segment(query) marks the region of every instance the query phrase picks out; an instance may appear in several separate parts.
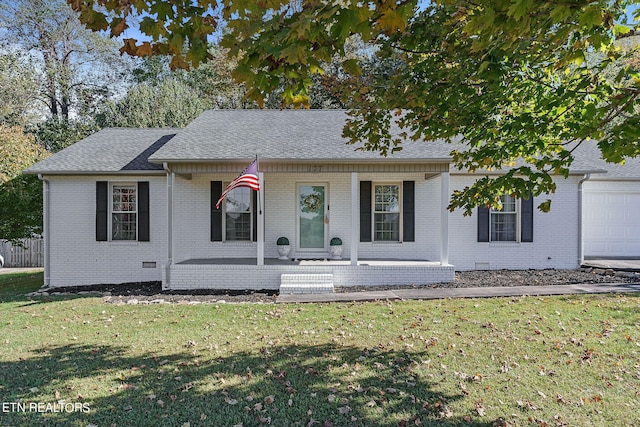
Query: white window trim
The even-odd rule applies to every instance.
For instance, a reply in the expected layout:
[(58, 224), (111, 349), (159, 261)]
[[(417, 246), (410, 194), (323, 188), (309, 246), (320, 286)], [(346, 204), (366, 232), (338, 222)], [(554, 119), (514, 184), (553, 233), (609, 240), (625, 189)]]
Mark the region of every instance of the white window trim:
[[(139, 233), (138, 226), (139, 228), (139, 200), (138, 183), (130, 181), (112, 181), (109, 182), (108, 205), (108, 241), (120, 245), (137, 245)], [(136, 213), (136, 222), (135, 239), (129, 240), (113, 239), (113, 213)], [(114, 187), (118, 187), (120, 186), (130, 186), (134, 187), (136, 200), (135, 203), (136, 211), (118, 212), (113, 212), (113, 201)]]
[[(222, 203), (222, 221), (223, 243), (234, 245), (249, 245), (255, 243), (253, 240), (254, 230), (254, 198), (252, 192), (254, 190), (248, 189), (250, 193), (250, 201), (249, 199), (250, 206), (249, 210), (250, 218), (250, 236), (248, 240), (228, 240), (226, 234), (226, 221), (227, 217), (226, 202), (226, 196)], [(231, 182), (223, 182), (222, 185), (223, 189), (227, 187)]]
[(513, 215), (513, 212), (505, 213), (507, 212), (494, 211), (494, 209), (490, 207), (489, 214), (489, 242), (492, 243), (502, 244), (506, 244), (521, 243), (521, 199), (516, 197), (515, 204), (515, 211), (516, 221), (515, 240), (492, 240), (492, 219), (494, 214), (505, 215)]
[[(403, 211), (403, 187), (402, 182), (372, 182), (371, 197), (371, 242), (374, 244), (397, 244), (403, 242), (403, 220), (404, 216)], [(377, 212), (375, 209), (375, 190), (376, 186), (398, 186), (398, 196), (399, 218), (399, 227), (398, 240), (376, 240), (375, 217), (376, 213), (386, 213), (384, 212)]]

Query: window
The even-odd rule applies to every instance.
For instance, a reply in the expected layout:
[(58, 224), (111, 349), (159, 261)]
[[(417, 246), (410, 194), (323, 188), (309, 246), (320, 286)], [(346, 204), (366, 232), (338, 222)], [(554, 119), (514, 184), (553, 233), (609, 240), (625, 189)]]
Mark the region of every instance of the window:
[(374, 208), (373, 212), (374, 232), (374, 241), (400, 241), (400, 185), (396, 184), (374, 185), (374, 198), (373, 202)]
[(490, 218), (490, 225), (491, 241), (518, 241), (517, 230), (517, 199), (508, 195), (502, 195), (501, 198), (502, 210), (491, 209)]
[(137, 186), (134, 184), (115, 184), (112, 186), (111, 223), (111, 240), (137, 240), (137, 207), (136, 190)]
[(251, 241), (252, 237), (252, 223), (251, 188), (239, 187), (228, 193), (224, 201), (225, 217), (225, 240), (230, 241)]

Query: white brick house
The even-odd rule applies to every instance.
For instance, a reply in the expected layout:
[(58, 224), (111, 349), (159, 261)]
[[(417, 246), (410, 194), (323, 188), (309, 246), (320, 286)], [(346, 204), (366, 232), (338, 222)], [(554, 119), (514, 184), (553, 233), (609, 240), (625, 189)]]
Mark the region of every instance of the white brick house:
[[(455, 270), (483, 269), (578, 268), (582, 257), (580, 191), (585, 174), (603, 172), (586, 162), (566, 179), (558, 179), (551, 212), (546, 215), (535, 209), (536, 200), (508, 200), (502, 213), (481, 209), (470, 218), (446, 210), (451, 192), (470, 184), (477, 176), (449, 170), (451, 146), (441, 141), (420, 142), (404, 141), (403, 150), (387, 158), (346, 145), (341, 135), (346, 117), (345, 111), (218, 110), (206, 112), (184, 129), (105, 129), (26, 170), (40, 176), (45, 187), (45, 282), (49, 287), (162, 280), (165, 289), (210, 288), (235, 289), (278, 289), (285, 275), (330, 274), (335, 285), (424, 284), (453, 280)], [(225, 186), (257, 156), (262, 191), (234, 190), (217, 210), (215, 204)], [(277, 238), (287, 237), (291, 245), (290, 261), (278, 260)], [(329, 243), (334, 236), (342, 239), (342, 260), (330, 260)]]

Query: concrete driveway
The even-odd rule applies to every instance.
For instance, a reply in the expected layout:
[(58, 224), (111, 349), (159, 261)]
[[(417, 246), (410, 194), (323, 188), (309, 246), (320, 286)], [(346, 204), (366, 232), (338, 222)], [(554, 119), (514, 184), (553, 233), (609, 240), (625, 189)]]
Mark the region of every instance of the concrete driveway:
[(589, 267), (609, 269), (625, 271), (635, 271), (640, 272), (640, 259), (585, 259), (583, 265), (584, 266)]

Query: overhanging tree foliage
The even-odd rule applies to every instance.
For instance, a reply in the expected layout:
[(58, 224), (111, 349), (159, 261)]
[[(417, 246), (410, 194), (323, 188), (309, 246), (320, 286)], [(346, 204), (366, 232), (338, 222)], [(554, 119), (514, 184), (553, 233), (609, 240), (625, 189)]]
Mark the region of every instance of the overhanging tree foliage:
[(36, 176), (30, 176), (20, 175), (23, 169), (48, 156), (47, 152), (35, 142), (32, 135), (24, 133), (21, 127), (7, 127), (0, 124), (0, 207), (0, 238), (16, 242), (20, 239), (41, 233), (42, 229), (42, 184)]
[[(133, 15), (143, 16), (139, 29), (153, 39), (148, 43), (126, 38), (122, 51), (135, 55), (171, 54), (173, 67), (189, 67), (207, 59), (206, 39), (223, 22), (216, 13), (220, 11), (228, 30), (222, 43), (238, 60), (233, 76), (246, 84), (248, 97), (262, 103), (275, 89), (283, 88), (283, 101), (299, 106), (307, 104), (313, 76), (320, 74), (336, 55), (344, 55), (346, 42), (355, 35), (368, 42), (380, 60), (393, 60), (395, 66), (364, 76), (359, 60), (346, 59), (341, 67), (348, 76), (345, 94), (356, 106), (344, 132), (350, 141), (386, 155), (401, 148), (401, 140), (390, 136), (389, 124), (396, 119), (408, 137), (427, 140), (436, 138), (461, 139), (453, 154), (455, 166), (472, 171), (501, 169), (507, 173), (482, 177), (473, 186), (454, 193), (449, 208), (461, 208), (468, 214), (477, 205), (499, 205), (499, 195), (507, 193), (519, 197), (553, 192), (556, 187), (551, 175), (567, 175), (573, 159), (572, 151), (578, 144), (597, 142), (606, 160), (617, 162), (640, 154), (640, 121), (637, 112), (640, 95), (640, 74), (626, 66), (613, 76), (604, 72), (623, 58), (614, 41), (634, 33), (626, 23), (626, 7), (639, 5), (640, 1), (608, 1), (458, 0), (437, 0), (429, 3), (410, 0), (362, 2), (355, 0), (272, 0), (264, 2), (245, 0), (168, 2), (161, 0), (135, 0), (127, 3), (108, 0), (68, 0), (90, 29), (109, 29), (117, 36), (131, 23)], [(549, 200), (540, 205), (541, 210), (549, 210)]]

